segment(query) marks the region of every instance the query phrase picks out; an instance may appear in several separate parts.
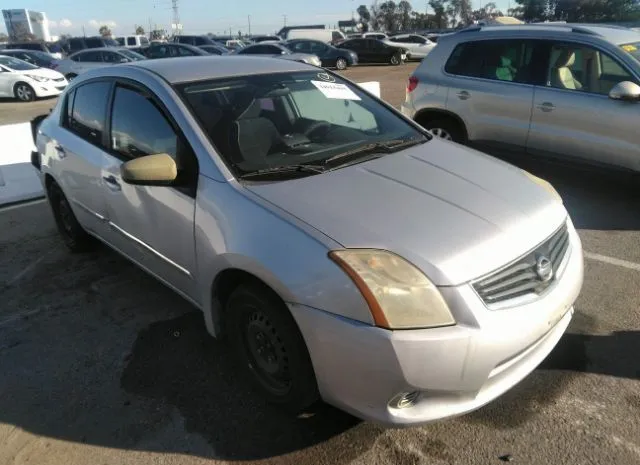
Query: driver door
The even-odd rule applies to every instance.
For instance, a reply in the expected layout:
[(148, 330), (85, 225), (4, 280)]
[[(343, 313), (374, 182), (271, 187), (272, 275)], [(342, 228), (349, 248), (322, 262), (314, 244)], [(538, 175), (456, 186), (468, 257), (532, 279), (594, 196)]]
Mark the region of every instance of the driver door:
[(531, 154), (561, 158), (578, 158), (588, 162), (640, 170), (640, 136), (636, 127), (640, 112), (639, 103), (613, 100), (607, 96), (614, 84), (624, 81), (630, 81), (638, 84), (638, 79), (616, 58), (595, 47), (578, 43), (548, 41), (547, 46), (547, 79), (545, 85), (535, 86), (531, 122), (526, 150)]

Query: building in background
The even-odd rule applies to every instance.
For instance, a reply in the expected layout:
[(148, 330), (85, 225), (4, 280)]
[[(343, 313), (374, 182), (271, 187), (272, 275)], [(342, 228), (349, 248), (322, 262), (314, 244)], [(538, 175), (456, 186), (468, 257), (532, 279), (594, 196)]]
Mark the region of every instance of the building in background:
[(7, 33), (11, 40), (24, 40), (35, 37), (35, 39), (45, 41), (51, 41), (51, 36), (49, 28), (49, 22), (45, 13), (22, 9), (14, 9), (10, 10), (2, 10), (2, 14), (6, 25)]

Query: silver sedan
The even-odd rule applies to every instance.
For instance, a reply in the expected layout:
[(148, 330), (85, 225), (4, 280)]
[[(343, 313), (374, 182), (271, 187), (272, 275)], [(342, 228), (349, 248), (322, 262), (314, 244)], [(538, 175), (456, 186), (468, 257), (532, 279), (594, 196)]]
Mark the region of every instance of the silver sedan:
[(256, 55), (267, 56), (306, 63), (316, 66), (321, 66), (321, 60), (316, 55), (304, 53), (297, 53), (292, 51), (282, 43), (273, 41), (269, 41), (252, 45), (239, 49), (235, 53), (238, 55)]
[(240, 363), (258, 390), (273, 402), (298, 412), (320, 398), (359, 417), (387, 425), (420, 424), (472, 411), (504, 393), (530, 373), (552, 350), (567, 328), (583, 281), (582, 245), (560, 198), (550, 184), (515, 167), (459, 145), (436, 138), (354, 84), (330, 72), (292, 61), (240, 56), (149, 60), (90, 71), (76, 78), (39, 128), (34, 158), (62, 238), (71, 251), (87, 251), (100, 239), (201, 309), (207, 329), (215, 338), (226, 334)]

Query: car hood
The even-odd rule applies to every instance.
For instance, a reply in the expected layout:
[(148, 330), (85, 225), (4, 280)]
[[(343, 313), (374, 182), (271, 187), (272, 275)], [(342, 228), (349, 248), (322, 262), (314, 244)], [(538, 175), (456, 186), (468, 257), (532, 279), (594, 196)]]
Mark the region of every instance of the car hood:
[(16, 71), (16, 73), (26, 75), (32, 75), (44, 77), (51, 79), (58, 79), (64, 76), (57, 71), (46, 68), (36, 68), (38, 69), (20, 71)]
[(247, 189), (305, 222), (347, 248), (377, 248), (395, 252), (421, 268), (436, 285), (457, 285), (480, 277), (505, 265), (529, 251), (553, 233), (568, 216), (564, 207), (552, 194), (529, 178), (525, 172), (511, 165), (457, 144), (434, 140), (394, 154), (327, 173), (282, 182), (246, 184)]

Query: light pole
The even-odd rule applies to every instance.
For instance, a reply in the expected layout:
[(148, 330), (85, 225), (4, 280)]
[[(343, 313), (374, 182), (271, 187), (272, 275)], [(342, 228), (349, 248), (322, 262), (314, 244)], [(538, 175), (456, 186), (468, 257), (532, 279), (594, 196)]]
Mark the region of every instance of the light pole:
[(284, 23), (284, 27), (286, 27), (287, 16), (286, 14), (281, 16), (283, 16)]
[(251, 36), (251, 15), (249, 15), (247, 16), (248, 22), (248, 35)]

